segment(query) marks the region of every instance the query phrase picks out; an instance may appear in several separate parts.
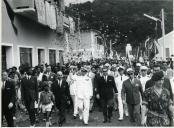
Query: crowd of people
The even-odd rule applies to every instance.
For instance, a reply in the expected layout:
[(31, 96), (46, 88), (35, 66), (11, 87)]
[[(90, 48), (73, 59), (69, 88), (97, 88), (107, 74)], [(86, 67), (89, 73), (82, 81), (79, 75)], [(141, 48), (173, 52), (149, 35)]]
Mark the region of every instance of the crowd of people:
[(131, 64), (124, 60), (104, 59), (98, 59), (96, 60), (92, 60), (85, 62), (78, 62), (72, 61), (63, 66), (57, 65), (52, 66), (50, 65), (40, 65), (35, 67), (21, 66), (18, 70), (14, 67), (2, 72), (2, 119), (6, 119), (7, 124), (9, 127), (14, 126), (14, 121), (16, 117), (16, 111), (27, 111), (30, 121), (31, 126), (35, 126), (37, 120), (37, 116), (39, 113), (43, 113), (43, 119), (46, 123), (45, 126), (48, 127), (52, 125), (51, 121), (52, 117), (51, 115), (57, 108), (58, 116), (58, 125), (61, 126), (66, 122), (66, 110), (71, 108), (71, 104), (73, 107), (72, 117), (75, 119), (80, 118), (78, 119), (88, 126), (90, 113), (97, 110), (96, 107), (101, 112), (103, 112), (103, 123), (108, 123), (112, 122), (113, 111), (118, 111), (119, 115), (118, 121), (123, 121), (125, 116), (129, 116), (130, 122), (134, 122), (138, 126), (174, 126), (174, 108), (173, 104), (174, 90), (174, 71), (171, 63), (165, 62), (133, 62)]

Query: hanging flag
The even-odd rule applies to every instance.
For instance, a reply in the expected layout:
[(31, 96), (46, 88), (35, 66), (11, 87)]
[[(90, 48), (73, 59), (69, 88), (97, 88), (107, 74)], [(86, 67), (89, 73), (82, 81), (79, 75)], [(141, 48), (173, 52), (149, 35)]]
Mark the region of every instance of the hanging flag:
[(159, 53), (158, 49), (157, 48), (157, 43), (158, 45), (157, 40), (153, 39), (151, 42), (151, 45), (149, 49), (150, 49), (149, 58), (151, 61), (155, 56), (155, 55)]
[(149, 35), (148, 37), (145, 41), (145, 47), (147, 50), (147, 44), (150, 39)]
[(70, 27), (70, 34), (74, 35), (75, 25), (74, 21), (72, 17), (69, 17)]

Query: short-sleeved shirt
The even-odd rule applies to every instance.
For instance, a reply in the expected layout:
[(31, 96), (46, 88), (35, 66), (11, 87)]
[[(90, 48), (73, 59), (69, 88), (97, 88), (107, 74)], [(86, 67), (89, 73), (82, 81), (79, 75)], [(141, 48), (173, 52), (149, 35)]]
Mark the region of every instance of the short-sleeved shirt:
[(48, 92), (42, 91), (40, 97), (40, 101), (43, 105), (50, 104), (52, 101), (54, 96), (52, 92), (50, 91)]

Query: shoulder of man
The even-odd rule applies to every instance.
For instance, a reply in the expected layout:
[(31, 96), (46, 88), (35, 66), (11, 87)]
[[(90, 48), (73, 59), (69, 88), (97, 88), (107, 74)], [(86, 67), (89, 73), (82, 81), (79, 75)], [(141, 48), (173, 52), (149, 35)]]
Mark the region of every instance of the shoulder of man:
[(165, 77), (164, 78), (165, 83), (166, 82), (170, 82), (169, 78)]
[(10, 78), (5, 82), (10, 85), (14, 85), (15, 84), (15, 80)]
[(153, 82), (152, 79), (150, 79), (145, 83), (147, 84), (151, 84)]
[(133, 79), (136, 81), (134, 82), (140, 82), (140, 79), (138, 78)]

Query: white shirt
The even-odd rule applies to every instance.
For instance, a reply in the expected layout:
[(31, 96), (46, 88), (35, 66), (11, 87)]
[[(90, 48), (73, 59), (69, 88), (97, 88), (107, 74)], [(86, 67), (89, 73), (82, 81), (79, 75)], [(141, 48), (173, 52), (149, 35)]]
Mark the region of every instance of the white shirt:
[(121, 94), (122, 86), (123, 82), (129, 78), (127, 76), (123, 74), (122, 77), (120, 74), (119, 76), (115, 78), (115, 82), (117, 87), (118, 93)]
[(174, 78), (173, 76), (170, 80), (172, 91), (174, 95)]
[(58, 80), (58, 84), (61, 88), (62, 83), (62, 79), (60, 80)]
[(107, 82), (107, 78), (108, 76), (107, 75), (105, 76), (103, 75), (105, 81)]
[(37, 78), (38, 81), (42, 81), (43, 73), (39, 73), (38, 77)]
[(88, 98), (92, 97), (93, 93), (92, 81), (90, 77), (89, 79), (89, 77), (85, 75), (86, 76), (78, 76), (77, 78), (77, 82), (76, 80), (77, 84), (76, 82), (77, 90), (77, 97), (82, 99), (86, 98), (90, 99)]
[(143, 93), (145, 90), (145, 85), (148, 80), (151, 80), (149, 79), (151, 78), (146, 75), (145, 77), (141, 76), (140, 75), (140, 79), (139, 79), (141, 83), (143, 88)]
[(2, 81), (2, 87), (4, 90), (6, 82), (6, 81)]
[(71, 73), (70, 73), (67, 78), (67, 81), (70, 87), (69, 86), (70, 94), (71, 95), (76, 95), (77, 89), (77, 85), (76, 87), (77, 83), (77, 80), (79, 76), (78, 77), (75, 73), (74, 75)]

